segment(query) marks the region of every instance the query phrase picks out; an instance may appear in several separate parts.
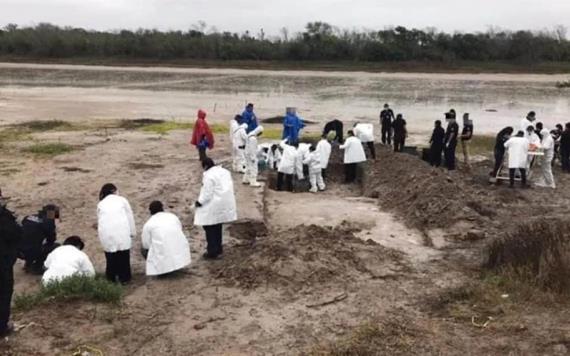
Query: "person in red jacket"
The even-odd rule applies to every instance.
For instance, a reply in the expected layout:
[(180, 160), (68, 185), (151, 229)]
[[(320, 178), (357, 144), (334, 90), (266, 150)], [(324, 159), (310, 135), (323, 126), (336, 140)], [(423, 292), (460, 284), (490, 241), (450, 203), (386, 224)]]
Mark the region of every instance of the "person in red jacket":
[(197, 147), (199, 153), (200, 161), (202, 161), (207, 157), (206, 153), (206, 149), (213, 149), (214, 145), (214, 137), (210, 128), (206, 120), (206, 112), (202, 110), (198, 110), (198, 117), (195, 123), (192, 136), (191, 144)]

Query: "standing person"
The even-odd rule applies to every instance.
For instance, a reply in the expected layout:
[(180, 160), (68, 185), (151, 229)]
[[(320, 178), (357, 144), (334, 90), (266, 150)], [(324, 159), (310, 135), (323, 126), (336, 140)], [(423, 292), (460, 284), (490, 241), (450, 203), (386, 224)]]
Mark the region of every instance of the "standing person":
[(118, 195), (117, 187), (111, 183), (107, 183), (101, 189), (99, 196), (100, 201), (97, 206), (98, 224), (98, 235), (104, 251), (106, 260), (106, 277), (109, 281), (114, 282), (118, 281), (123, 284), (129, 283), (131, 279), (130, 250), (132, 246), (132, 240), (136, 235), (136, 229), (134, 217), (130, 204), (124, 197)]
[(398, 114), (396, 118), (392, 124), (394, 135), (394, 152), (402, 152), (405, 145), (405, 140), (407, 136), (407, 130), (406, 126), (407, 124), (404, 119), (402, 114)]
[(270, 149), (268, 155), (268, 161), (269, 169), (272, 170), (277, 170), (280, 162), (281, 160), (282, 154), (278, 145), (274, 144), (270, 146)]
[(82, 251), (84, 247), (84, 243), (80, 237), (76, 236), (71, 236), (66, 239), (62, 245), (51, 252), (46, 259), (45, 264), (46, 270), (42, 277), (42, 285), (46, 286), (51, 283), (63, 281), (61, 280), (77, 275), (88, 277), (95, 277), (95, 270), (88, 256)]
[(295, 108), (287, 108), (286, 113), (284, 120), (283, 127), (284, 125), (282, 139), (286, 139), (291, 144), (299, 142), (299, 137), (301, 129), (305, 126), (302, 119), (297, 115)]
[(431, 146), (430, 147), (430, 162), (431, 166), (440, 167), (442, 159), (442, 155), (445, 145), (444, 141), (445, 139), (445, 131), (442, 126), (441, 120), (436, 120), (435, 125), (430, 141)]
[(496, 177), (502, 165), (504, 160), (505, 150), (505, 144), (511, 137), (514, 131), (513, 127), (506, 127), (497, 134), (495, 143), (494, 152), (495, 165), (491, 174), (492, 177)]
[(286, 139), (280, 143), (280, 147), (284, 150), (278, 168), (277, 190), (282, 191), (285, 184), (285, 190), (291, 192), (293, 191), (293, 178), (295, 174), (299, 175), (299, 172), (302, 176), (303, 167), (298, 150), (298, 143), (288, 144)]
[[(192, 136), (191, 144), (197, 147), (199, 153), (199, 157), (201, 161), (207, 157), (206, 152), (206, 148), (210, 149), (210, 150), (214, 148), (214, 137), (210, 128), (206, 120), (206, 112), (202, 110), (199, 110), (197, 119), (195, 123)], [(199, 144), (204, 141), (204, 137), (207, 142), (207, 148)]]
[(469, 117), (469, 113), (464, 113), (463, 118), (463, 129), (460, 137), (461, 139), (462, 149), (464, 158), (464, 162), (467, 168), (470, 168), (470, 152), (469, 148), (473, 135), (474, 128), (472, 120), (471, 121)]
[(164, 211), (163, 204), (159, 201), (153, 201), (149, 206), (150, 218), (145, 224), (142, 231), (142, 247), (143, 255), (146, 260), (146, 276), (153, 276), (164, 275), (184, 268), (191, 264), (191, 259), (190, 248), (181, 223), (177, 216), (169, 212)]
[(335, 136), (334, 141), (338, 141), (337, 142), (342, 144), (343, 142), (343, 122), (336, 119), (327, 123), (324, 128), (323, 132), (323, 136), (328, 136), (329, 132), (335, 132)]
[(20, 257), (25, 260), (24, 270), (28, 273), (40, 275), (44, 272), (44, 262), (47, 257), (55, 248), (59, 246), (56, 242), (57, 233), (55, 219), (59, 219), (60, 210), (55, 204), (48, 204), (41, 209), (37, 214), (26, 216), (22, 221), (22, 229), (23, 233), (19, 250)]
[(339, 148), (344, 150), (345, 182), (346, 184), (353, 183), (356, 179), (357, 167), (358, 163), (366, 161), (366, 156), (361, 142), (358, 138), (354, 136), (354, 132), (350, 129), (348, 132), (348, 137), (343, 145)]
[(386, 103), (383, 110), (381, 111), (380, 116), (381, 131), (382, 135), (381, 138), (382, 144), (386, 144), (391, 145), (392, 137), (392, 123), (394, 119), (394, 112), (390, 108), (388, 103)]
[(320, 191), (324, 191), (326, 187), (322, 175), (321, 154), (317, 151), (315, 147), (311, 145), (309, 149), (309, 153), (304, 160), (302, 164), (307, 164), (309, 167), (309, 178), (311, 186), (309, 191), (313, 193)]
[(555, 130), (551, 131), (555, 144), (555, 156), (554, 160), (557, 160), (561, 161), (560, 154), (560, 141), (562, 133), (564, 130), (562, 125), (561, 124), (557, 124)]
[(355, 133), (355, 136), (359, 138), (364, 145), (365, 143), (367, 147), (373, 160), (376, 160), (376, 155), (374, 141), (374, 129), (372, 124), (356, 123), (353, 128), (353, 132)]
[(13, 213), (6, 208), (7, 200), (2, 194), (0, 189), (0, 338), (5, 337), (13, 331), (13, 327), (9, 324), (11, 308), (11, 302), (14, 284), (13, 267), (17, 259), (18, 246), (22, 235), (22, 230)]
[(234, 136), (238, 129), (239, 129), (242, 118), (240, 115), (236, 115), (230, 122), (229, 136), (229, 140), (231, 145), (232, 159), (232, 167), (233, 171), (238, 172), (240, 171), (240, 167), (239, 162), (237, 158), (239, 153), (234, 141)]
[(322, 172), (322, 177), (326, 179), (326, 170), (327, 170), (330, 157), (332, 149), (332, 147), (327, 138), (327, 135), (323, 135), (318, 143), (316, 147), (317, 152), (319, 152), (320, 156), (320, 160)]
[(542, 122), (537, 122), (535, 126), (535, 133), (542, 141), (543, 137), (542, 132), (544, 128), (544, 126)]
[(247, 142), (247, 124), (240, 124), (238, 128), (234, 133), (233, 140), (233, 144), (236, 151), (236, 156), (234, 161), (234, 165), (236, 169), (235, 171), (239, 173), (245, 173), (246, 163), (245, 150)]
[(246, 161), (246, 170), (242, 181), (244, 184), (248, 184), (253, 187), (261, 187), (262, 185), (257, 181), (258, 171), (258, 137), (262, 134), (263, 130), (263, 126), (257, 126), (254, 130), (249, 133), (247, 138), (246, 145), (245, 153)]
[(514, 186), (516, 170), (520, 170), (521, 179), (523, 188), (527, 186), (526, 176), (529, 145), (529, 140), (525, 137), (523, 131), (519, 131), (515, 137), (511, 137), (503, 146), (508, 149), (509, 161), (509, 169), (510, 187), (513, 188)]
[(542, 139), (541, 144), (544, 154), (541, 164), (541, 169), (542, 177), (540, 181), (535, 184), (540, 187), (546, 187), (550, 188), (555, 189), (556, 187), (552, 170), (552, 164), (554, 157), (554, 140), (550, 133), (548, 129), (543, 129), (541, 133)]
[(254, 112), (254, 104), (252, 103), (248, 103), (242, 115), (242, 123), (248, 124), (247, 131), (248, 134), (254, 130), (258, 127), (258, 121), (255, 113)]
[(565, 130), (562, 132), (560, 140), (560, 151), (562, 167), (563, 171), (570, 174), (570, 122), (565, 124)]
[(523, 118), (520, 123), (519, 130), (523, 132), (528, 139), (527, 133), (527, 130), (529, 126), (534, 126), (533, 122), (536, 120), (536, 114), (534, 111), (530, 111), (527, 115), (526, 118)]
[(456, 169), (455, 162), (455, 153), (457, 144), (458, 132), (459, 128), (456, 122), (456, 117), (454, 112), (446, 113), (446, 119), (448, 123), (445, 135), (445, 146), (444, 151), (445, 165), (450, 171)]
[(199, 196), (195, 204), (196, 209), (194, 217), (194, 224), (198, 226), (202, 226), (205, 231), (207, 243), (207, 250), (203, 256), (206, 259), (214, 259), (223, 253), (222, 240), (223, 228), (223, 224), (237, 220), (236, 200), (235, 199), (233, 181), (230, 172), (223, 168), (215, 165), (212, 159), (208, 158), (201, 163), (204, 170), (202, 186)]

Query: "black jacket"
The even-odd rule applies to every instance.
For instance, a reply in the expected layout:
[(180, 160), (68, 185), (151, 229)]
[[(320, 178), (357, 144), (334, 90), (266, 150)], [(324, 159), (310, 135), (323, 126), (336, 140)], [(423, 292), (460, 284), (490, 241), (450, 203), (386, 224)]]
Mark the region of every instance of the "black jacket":
[(43, 245), (53, 245), (56, 239), (56, 227), (55, 220), (43, 218), (37, 215), (31, 215), (24, 218), (22, 222), (23, 235), (20, 247), (20, 250), (24, 251), (29, 249), (41, 247)]
[(380, 119), (381, 125), (385, 128), (390, 128), (392, 124), (392, 122), (394, 118), (394, 113), (392, 109), (386, 109), (382, 111), (380, 115)]
[(570, 151), (570, 130), (564, 130), (561, 135), (560, 144), (561, 149), (565, 151)]
[(14, 263), (16, 259), (18, 247), (22, 236), (22, 229), (16, 220), (15, 216), (8, 210), (0, 206), (0, 259), (9, 263)]
[(432, 147), (442, 147), (444, 146), (445, 136), (445, 131), (442, 126), (434, 128), (431, 139), (430, 140)]

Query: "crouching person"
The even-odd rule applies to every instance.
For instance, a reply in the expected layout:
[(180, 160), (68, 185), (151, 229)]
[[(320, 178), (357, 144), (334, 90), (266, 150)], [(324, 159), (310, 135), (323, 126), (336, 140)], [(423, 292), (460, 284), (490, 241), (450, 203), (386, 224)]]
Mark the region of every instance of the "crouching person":
[(309, 167), (309, 178), (311, 186), (310, 192), (315, 193), (319, 190), (325, 190), (325, 184), (322, 175), (321, 157), (321, 153), (317, 151), (315, 147), (311, 146), (309, 149), (309, 153), (304, 160), (302, 164), (307, 164)]
[(62, 245), (51, 252), (44, 263), (46, 270), (42, 278), (42, 284), (45, 286), (55, 282), (59, 282), (68, 277), (75, 276), (95, 277), (95, 270), (88, 256), (82, 251), (84, 247), (84, 243), (80, 237), (76, 236), (71, 236), (66, 239)]
[(230, 171), (215, 165), (212, 159), (208, 158), (201, 163), (204, 170), (202, 186), (199, 197), (195, 204), (196, 208), (194, 219), (194, 224), (203, 227), (205, 231), (207, 243), (207, 252), (202, 256), (206, 259), (214, 259), (223, 253), (222, 240), (223, 224), (237, 220), (236, 200), (235, 199), (233, 182)]
[(186, 237), (183, 231), (183, 227), (178, 217), (171, 213), (164, 211), (161, 201), (153, 201), (149, 207), (151, 217), (145, 224), (142, 231), (142, 250), (143, 255), (146, 259), (146, 276), (157, 276), (169, 274), (190, 265), (191, 259), (190, 248)]

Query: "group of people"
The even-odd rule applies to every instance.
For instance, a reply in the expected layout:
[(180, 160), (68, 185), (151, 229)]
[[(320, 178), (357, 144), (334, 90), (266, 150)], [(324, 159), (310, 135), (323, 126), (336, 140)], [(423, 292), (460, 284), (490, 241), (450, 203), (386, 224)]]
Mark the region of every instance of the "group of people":
[(441, 120), (436, 120), (430, 140), (429, 159), (430, 164), (435, 167), (440, 167), (442, 164), (442, 154), (444, 159), (444, 166), (449, 170), (456, 170), (456, 150), (458, 142), (461, 142), (465, 164), (468, 169), (470, 166), (470, 153), (469, 146), (473, 136), (474, 127), (473, 122), (470, 118), (468, 113), (464, 113), (463, 118), (463, 129), (459, 134), (459, 126), (456, 119), (456, 111), (451, 109), (444, 114), (447, 125), (446, 129), (443, 128)]
[[(9, 325), (10, 307), (14, 284), (13, 267), (18, 258), (24, 260), (25, 272), (41, 275), (42, 286), (47, 286), (73, 276), (95, 277), (95, 269), (88, 255), (82, 251), (86, 245), (81, 237), (73, 235), (65, 239), (61, 245), (57, 241), (56, 222), (60, 217), (60, 208), (53, 204), (45, 205), (38, 213), (24, 217), (20, 225), (13, 212), (7, 209), (8, 198), (4, 197), (0, 190), (0, 338), (11, 332), (13, 328)], [(97, 226), (98, 236), (106, 259), (105, 276), (109, 281), (124, 284), (130, 283), (132, 277), (130, 260), (133, 240), (137, 234), (135, 219), (131, 206), (127, 199), (119, 194), (117, 187), (109, 182), (101, 187), (97, 209)], [(141, 254), (146, 260), (146, 276), (165, 276), (187, 267), (191, 262), (190, 246), (181, 221), (175, 214), (165, 211), (163, 204), (159, 201), (152, 201), (149, 206), (149, 218), (143, 226), (141, 234)], [(223, 224), (237, 220), (237, 210), (232, 177), (229, 171), (215, 164), (211, 158), (205, 157), (201, 163), (204, 171), (201, 191), (195, 203), (194, 225), (203, 227), (207, 240), (206, 252), (202, 255), (206, 259), (215, 259), (223, 253), (222, 242)]]
[(392, 145), (393, 140), (394, 152), (402, 152), (404, 148), (406, 139), (408, 135), (407, 128), (407, 124), (402, 114), (395, 116), (393, 111), (390, 107), (387, 102), (380, 114), (381, 136), (381, 142), (385, 145)]

